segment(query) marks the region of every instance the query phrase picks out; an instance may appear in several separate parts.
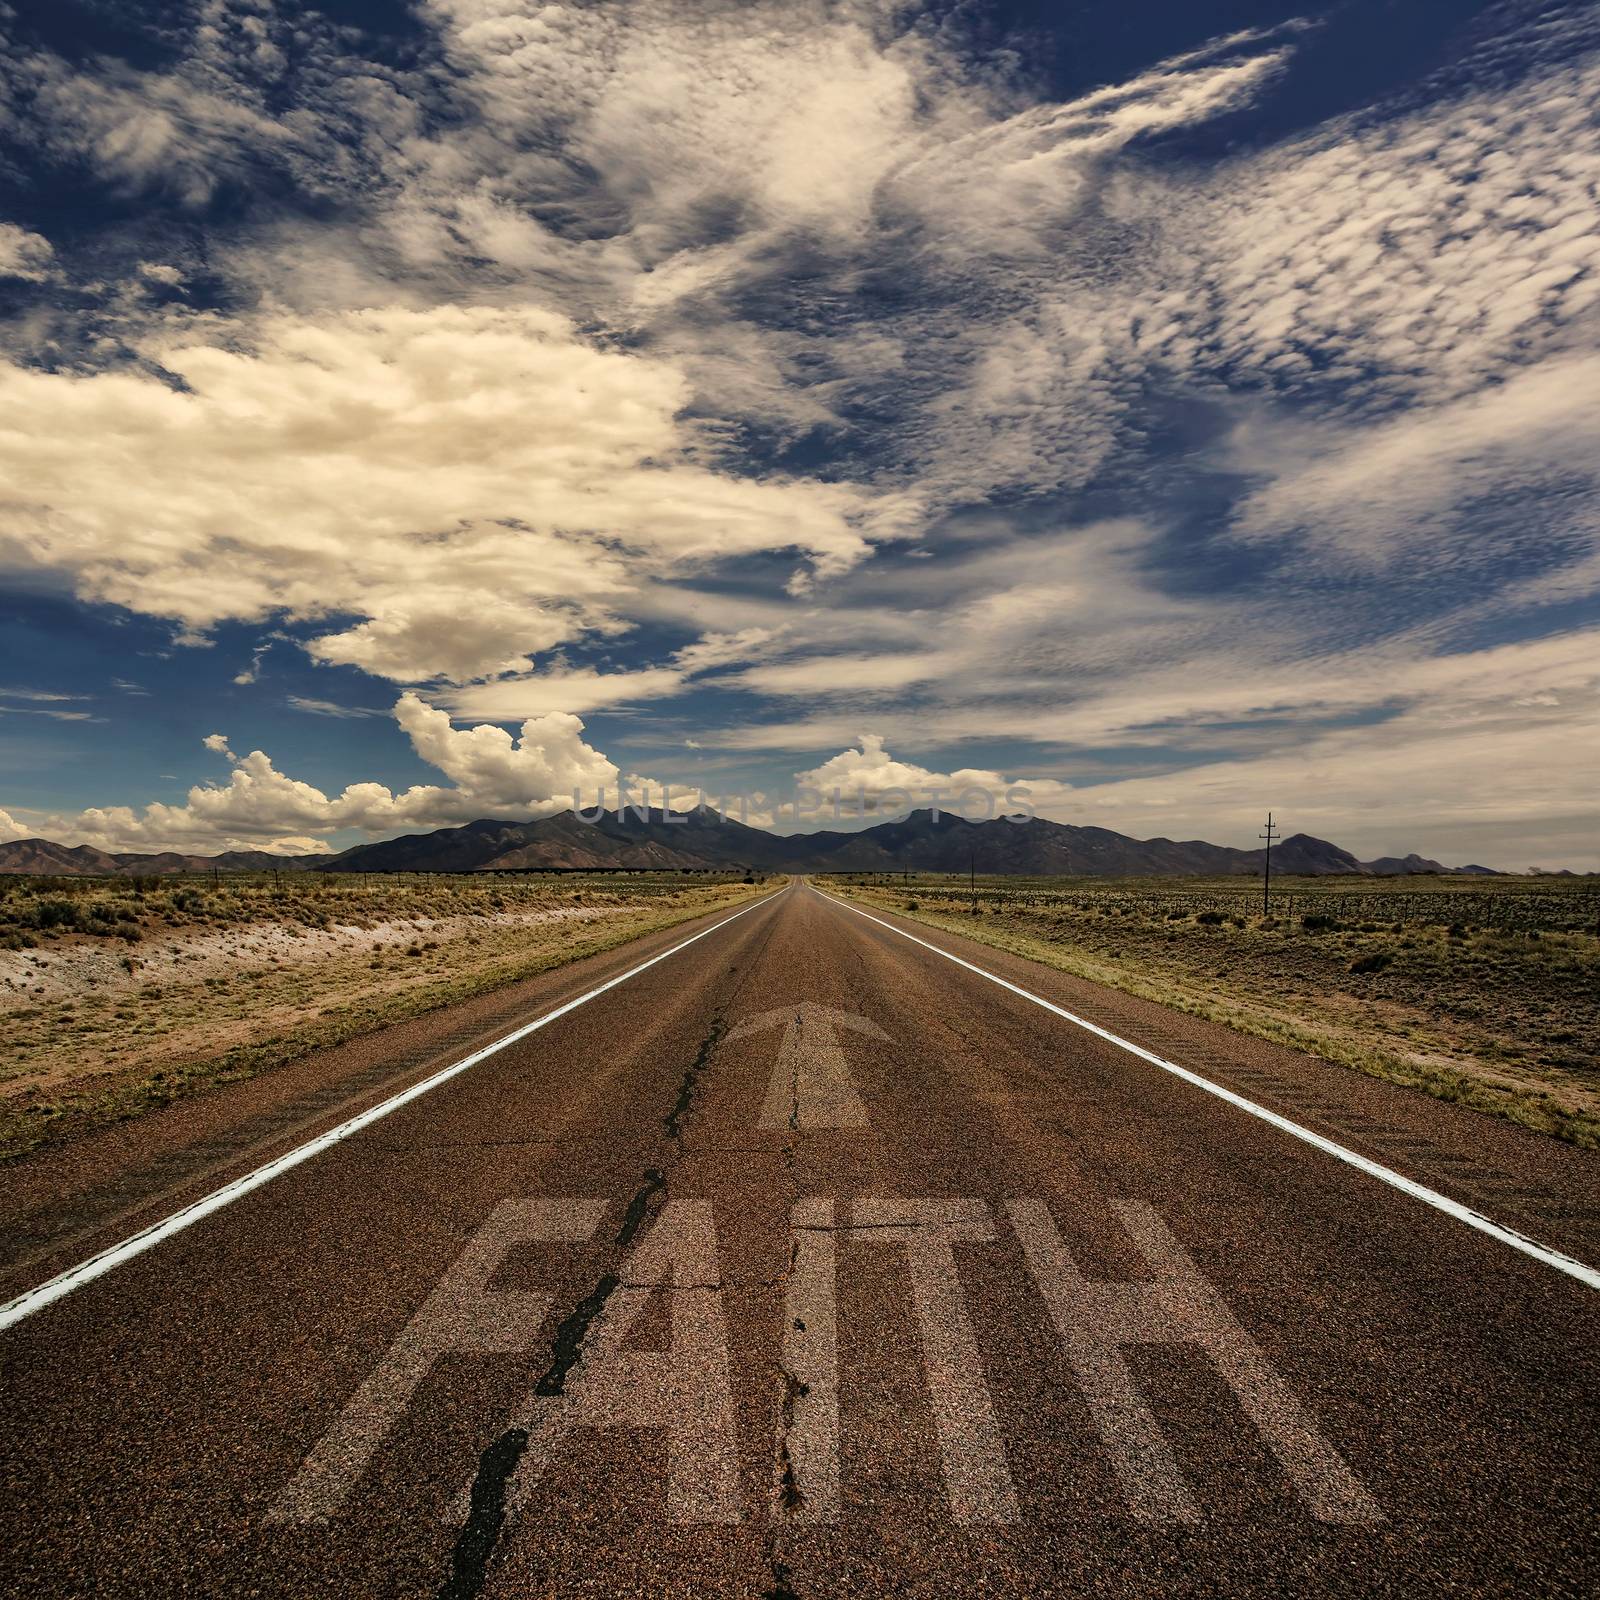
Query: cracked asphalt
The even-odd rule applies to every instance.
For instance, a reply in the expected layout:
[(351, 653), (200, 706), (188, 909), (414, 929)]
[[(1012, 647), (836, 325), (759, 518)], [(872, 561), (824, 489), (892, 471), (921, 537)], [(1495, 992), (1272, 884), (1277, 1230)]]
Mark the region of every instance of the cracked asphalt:
[[(5, 1439), (0, 1586), (8, 1596), (513, 1596), (1587, 1596), (1597, 1592), (1597, 1293), (798, 885), (1, 1334)], [(915, 933), (1591, 1264), (1600, 1261), (1600, 1159), (1580, 1151), (909, 923)], [(311, 1134), (360, 1105), (443, 1064), (488, 1010), (391, 1031), (299, 1070), (325, 1120), (297, 1121), (258, 1084), (13, 1169), (11, 1293)], [(531, 1018), (682, 939), (697, 923), (548, 976), (518, 996)], [(411, 1075), (374, 1082), (389, 1047)]]

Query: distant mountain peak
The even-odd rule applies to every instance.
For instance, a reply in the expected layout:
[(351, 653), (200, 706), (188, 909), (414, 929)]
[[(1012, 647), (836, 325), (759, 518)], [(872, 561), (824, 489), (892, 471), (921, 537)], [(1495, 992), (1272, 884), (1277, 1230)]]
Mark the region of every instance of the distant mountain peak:
[[(704, 803), (672, 814), (656, 808), (580, 816), (569, 810), (533, 822), (485, 818), (446, 828), (360, 845), (335, 855), (279, 857), (256, 851), (228, 852), (216, 857), (108, 852), (33, 838), (0, 846), (0, 873), (126, 876), (229, 869), (336, 871), (630, 870), (919, 871), (990, 874), (1143, 876), (1260, 875), (1265, 852), (1214, 845), (1202, 840), (1135, 839), (1102, 827), (1059, 823), (1036, 817), (975, 822), (949, 810), (922, 809), (857, 831), (830, 830), (784, 836), (748, 825)], [(1341, 847), (1306, 833), (1295, 833), (1274, 845), (1272, 868), (1286, 875), (1392, 875), (1447, 872), (1438, 862), (1413, 854), (1363, 862)], [(1474, 866), (1457, 870), (1483, 875), (1492, 869)]]

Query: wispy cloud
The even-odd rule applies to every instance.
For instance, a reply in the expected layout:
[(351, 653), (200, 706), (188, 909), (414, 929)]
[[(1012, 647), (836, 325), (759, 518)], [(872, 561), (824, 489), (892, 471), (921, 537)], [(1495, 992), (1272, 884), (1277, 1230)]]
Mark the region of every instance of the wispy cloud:
[(101, 720), (88, 711), (66, 708), (73, 703), (83, 701), (86, 697), (79, 695), (29, 689), (0, 687), (0, 715), (34, 715), (65, 722), (91, 722)]
[(0, 277), (38, 283), (47, 282), (54, 274), (54, 250), (48, 239), (12, 223), (0, 223)]
[(287, 703), (291, 708), (312, 715), (344, 719), (355, 719), (382, 716), (387, 713), (370, 708), (350, 706), (327, 700), (291, 694), (287, 698)]

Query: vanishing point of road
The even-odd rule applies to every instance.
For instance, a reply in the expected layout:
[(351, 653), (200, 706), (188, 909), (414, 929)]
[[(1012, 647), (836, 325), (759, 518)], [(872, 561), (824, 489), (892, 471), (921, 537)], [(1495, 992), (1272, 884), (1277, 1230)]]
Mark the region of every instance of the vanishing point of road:
[(770, 895), (23, 1162), (8, 1175), (2, 1360), (6, 1448), (0, 1589), (40, 1596), (1064, 1596), (1580, 1596), (1600, 1591), (1595, 1535), (1600, 1219), (1596, 1156), (796, 883)]

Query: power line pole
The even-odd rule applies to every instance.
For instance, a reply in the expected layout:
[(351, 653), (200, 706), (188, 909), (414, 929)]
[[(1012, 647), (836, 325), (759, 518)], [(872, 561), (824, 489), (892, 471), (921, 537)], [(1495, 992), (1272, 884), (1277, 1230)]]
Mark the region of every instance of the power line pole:
[(1270, 855), (1273, 842), (1280, 836), (1279, 831), (1274, 829), (1273, 814), (1269, 811), (1264, 832), (1258, 836), (1265, 841), (1264, 879), (1263, 896), (1263, 916), (1269, 915), (1270, 895)]

